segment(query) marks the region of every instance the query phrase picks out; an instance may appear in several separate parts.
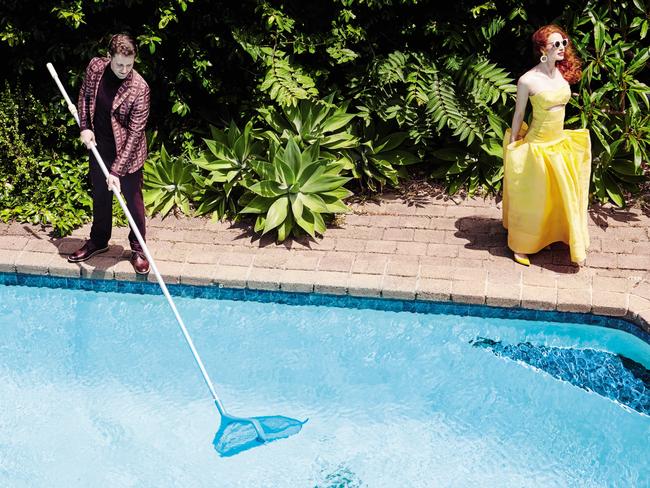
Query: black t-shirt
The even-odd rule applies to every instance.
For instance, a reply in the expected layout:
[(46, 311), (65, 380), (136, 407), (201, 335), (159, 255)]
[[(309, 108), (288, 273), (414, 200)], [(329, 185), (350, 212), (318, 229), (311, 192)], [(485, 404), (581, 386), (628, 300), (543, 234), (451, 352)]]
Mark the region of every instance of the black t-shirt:
[(108, 166), (116, 158), (115, 142), (111, 122), (112, 104), (116, 94), (123, 81), (115, 75), (108, 64), (105, 69), (99, 84), (96, 101), (94, 119), (94, 131), (95, 137), (99, 151)]

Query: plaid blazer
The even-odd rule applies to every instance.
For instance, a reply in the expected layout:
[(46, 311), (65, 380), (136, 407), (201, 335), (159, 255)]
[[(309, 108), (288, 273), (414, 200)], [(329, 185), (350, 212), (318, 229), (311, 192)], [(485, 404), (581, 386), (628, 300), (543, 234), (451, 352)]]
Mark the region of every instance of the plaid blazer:
[[(116, 147), (116, 158), (111, 167), (110, 172), (119, 176), (134, 172), (143, 167), (147, 154), (147, 145), (145, 131), (146, 124), (150, 108), (150, 92), (148, 84), (136, 70), (131, 70), (116, 93), (112, 106), (111, 121)], [(94, 130), (93, 125), (98, 88), (104, 71), (110, 62), (109, 58), (102, 58), (96, 57), (91, 60), (87, 68), (78, 99), (78, 109), (80, 120), (80, 127), (82, 131), (87, 129)]]

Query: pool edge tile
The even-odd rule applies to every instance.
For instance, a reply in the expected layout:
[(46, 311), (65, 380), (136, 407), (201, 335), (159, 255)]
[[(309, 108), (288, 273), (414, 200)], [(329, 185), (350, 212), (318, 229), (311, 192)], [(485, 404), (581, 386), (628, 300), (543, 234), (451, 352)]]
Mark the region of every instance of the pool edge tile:
[[(486, 305), (482, 302), (476, 303), (478, 297), (470, 295), (468, 300), (462, 300), (462, 293), (457, 293), (452, 301), (427, 299), (417, 282), (415, 298), (398, 298), (361, 295), (359, 288), (354, 288), (348, 293), (350, 279), (347, 273), (331, 272), (330, 282), (312, 286), (308, 283), (298, 284), (291, 290), (292, 284), (283, 282), (278, 289), (269, 290), (240, 287), (227, 287), (217, 282), (207, 286), (177, 283), (168, 283), (171, 295), (198, 298), (242, 300), (252, 300), (262, 302), (274, 302), (297, 305), (325, 305), (339, 308), (350, 307), (402, 312), (437, 314), (454, 314), (464, 316), (497, 317), (517, 319), (576, 323), (614, 328), (630, 333), (650, 343), (650, 308), (645, 308), (650, 301), (644, 297), (630, 298), (630, 310), (620, 317), (570, 311), (533, 309), (520, 306), (509, 307)], [(5, 272), (0, 272), (0, 284), (78, 289), (96, 291), (120, 292), (157, 295), (161, 293), (157, 283), (151, 281), (151, 272), (148, 279), (131, 272), (132, 280), (105, 279)], [(334, 294), (322, 290), (336, 290)]]

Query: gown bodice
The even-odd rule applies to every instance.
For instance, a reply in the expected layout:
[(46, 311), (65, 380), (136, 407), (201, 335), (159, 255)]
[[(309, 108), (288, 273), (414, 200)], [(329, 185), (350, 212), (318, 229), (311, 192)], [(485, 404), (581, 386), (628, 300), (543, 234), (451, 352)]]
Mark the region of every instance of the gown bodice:
[[(562, 133), (564, 124), (565, 110), (564, 106), (569, 102), (571, 92), (568, 84), (558, 88), (549, 90), (545, 90), (529, 97), (533, 110), (532, 121), (525, 138), (526, 142), (540, 143), (541, 142), (549, 142), (562, 137)], [(550, 109), (561, 105), (562, 108), (550, 110)]]

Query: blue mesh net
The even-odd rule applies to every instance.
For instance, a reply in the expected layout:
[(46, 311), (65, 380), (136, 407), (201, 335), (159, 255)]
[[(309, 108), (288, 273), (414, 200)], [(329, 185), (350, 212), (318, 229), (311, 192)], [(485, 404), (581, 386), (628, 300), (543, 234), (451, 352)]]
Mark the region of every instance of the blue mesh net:
[[(305, 421), (301, 421), (283, 416), (268, 416), (248, 418), (238, 418), (223, 416), (221, 420), (221, 424), (212, 444), (220, 455), (225, 457), (232, 456), (241, 452), (261, 445), (268, 442), (288, 437), (299, 433)], [(259, 435), (254, 423), (258, 423), (263, 432), (264, 440)]]

